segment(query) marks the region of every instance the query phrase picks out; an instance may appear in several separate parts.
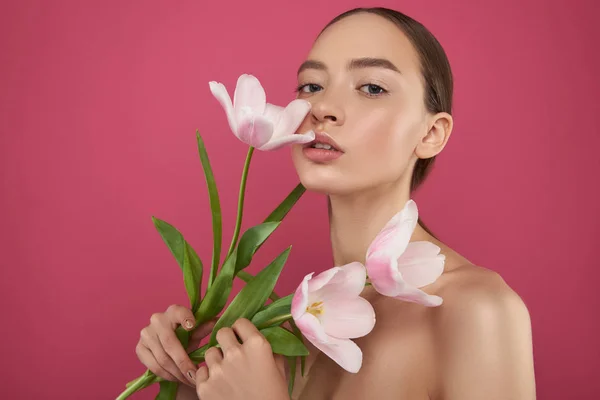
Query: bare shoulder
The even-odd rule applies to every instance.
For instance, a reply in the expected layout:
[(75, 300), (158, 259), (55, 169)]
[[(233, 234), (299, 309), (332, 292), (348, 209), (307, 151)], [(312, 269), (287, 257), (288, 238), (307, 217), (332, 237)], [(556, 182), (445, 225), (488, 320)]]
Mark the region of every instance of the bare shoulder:
[(461, 329), (464, 323), (476, 324), (487, 323), (498, 323), (507, 328), (511, 328), (511, 323), (530, 325), (529, 313), (525, 304), (521, 298), (504, 280), (499, 274), (488, 269), (470, 264), (466, 264), (444, 274), (440, 279), (436, 294), (442, 297), (444, 301), (438, 316), (441, 323)]
[(444, 302), (432, 316), (434, 327), (433, 332), (437, 346), (438, 354), (441, 397), (446, 399), (505, 398), (535, 399), (535, 388), (533, 366), (531, 323), (528, 309), (518, 294), (496, 273), (488, 269), (472, 265), (463, 265), (445, 273), (436, 284), (437, 288), (436, 293), (443, 298)]

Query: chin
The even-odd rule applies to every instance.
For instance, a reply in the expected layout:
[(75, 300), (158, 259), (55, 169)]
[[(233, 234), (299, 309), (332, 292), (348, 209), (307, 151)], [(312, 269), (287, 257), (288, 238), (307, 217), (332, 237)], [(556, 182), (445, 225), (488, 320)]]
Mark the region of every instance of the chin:
[(357, 188), (354, 188), (351, 182), (348, 182), (348, 176), (343, 174), (336, 168), (332, 165), (315, 164), (303, 159), (301, 165), (296, 164), (296, 170), (300, 181), (305, 188), (309, 191), (328, 195), (333, 194), (345, 194), (353, 192)]
[(292, 150), (292, 158), (297, 174), (302, 185), (309, 191), (329, 195), (338, 195), (349, 194), (358, 190), (356, 179), (352, 179), (352, 174), (344, 173), (344, 163), (340, 163), (335, 161), (326, 163), (316, 163), (306, 158), (302, 152), (302, 146), (295, 146)]
[(326, 180), (320, 179), (316, 179), (313, 177), (307, 177), (299, 174), (300, 181), (307, 190), (308, 191), (327, 195), (331, 193), (333, 189), (331, 183)]

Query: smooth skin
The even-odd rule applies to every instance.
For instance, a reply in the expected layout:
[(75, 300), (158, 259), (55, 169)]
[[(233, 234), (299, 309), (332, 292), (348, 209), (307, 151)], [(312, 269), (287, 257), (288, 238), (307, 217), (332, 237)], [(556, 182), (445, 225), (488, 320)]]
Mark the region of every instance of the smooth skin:
[[(453, 118), (447, 113), (431, 114), (425, 109), (423, 83), (418, 56), (407, 37), (391, 22), (373, 14), (358, 14), (346, 18), (329, 27), (315, 42), (298, 77), (298, 96), (312, 103), (311, 111), (297, 132), (312, 130), (325, 133), (335, 140), (344, 154), (333, 162), (314, 163), (303, 156), (301, 144), (292, 147), (292, 158), (302, 184), (309, 190), (328, 195), (331, 202), (331, 240), (335, 266), (355, 261), (364, 262), (367, 248), (382, 227), (410, 198), (410, 178), (417, 158), (431, 158), (444, 150), (453, 129)], [(362, 295), (373, 304), (377, 317), (376, 328), (368, 335), (355, 341), (363, 351), (363, 366), (357, 374), (348, 373), (313, 347), (307, 363), (308, 373), (304, 378), (297, 372), (294, 400), (351, 399), (530, 400), (536, 398), (530, 317), (524, 302), (496, 273), (474, 264), (417, 226), (410, 241), (426, 240), (438, 245), (447, 259), (442, 277), (422, 290), (442, 297), (444, 302), (440, 307), (430, 308), (381, 296), (368, 286)], [(233, 329), (242, 340), (241, 346), (233, 349), (233, 332), (227, 331), (218, 338), (234, 352), (213, 353), (206, 366), (195, 372), (196, 390), (181, 388), (178, 399), (199, 398), (203, 400), (240, 399), (286, 399), (284, 374), (278, 374), (278, 358), (270, 355), (269, 346), (259, 342), (260, 333), (244, 320)], [(169, 333), (185, 319), (181, 310), (179, 317), (157, 316), (142, 342), (142, 362), (154, 372), (169, 373), (172, 379), (182, 379), (190, 368)], [(384, 58), (390, 63), (373, 62)], [(166, 340), (170, 348), (160, 347)]]

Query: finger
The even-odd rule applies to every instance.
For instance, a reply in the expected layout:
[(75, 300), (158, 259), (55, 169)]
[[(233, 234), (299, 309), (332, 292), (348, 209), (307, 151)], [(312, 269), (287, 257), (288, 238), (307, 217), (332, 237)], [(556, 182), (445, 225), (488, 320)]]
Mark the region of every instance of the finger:
[(188, 352), (197, 348), (202, 340), (203, 339), (212, 333), (212, 331), (218, 319), (214, 318), (200, 325), (196, 329), (192, 331), (188, 344)]
[(205, 322), (198, 326), (192, 334), (193, 335), (201, 336), (202, 338), (207, 336), (212, 333), (213, 329), (215, 325), (218, 320), (218, 316), (210, 320)]
[(241, 346), (233, 330), (229, 327), (225, 327), (218, 330), (216, 336), (216, 340), (220, 345), (225, 358), (227, 356), (228, 352), (239, 349), (240, 345)]
[(197, 380), (196, 393), (200, 400), (204, 400), (207, 396), (206, 394), (209, 376), (209, 369), (206, 365), (202, 365), (198, 370), (196, 374), (196, 382)]
[(234, 322), (232, 328), (238, 336), (242, 341), (242, 342), (246, 342), (248, 340), (252, 337), (258, 335), (263, 336), (254, 325), (248, 319), (244, 318), (240, 318)]
[(191, 383), (179, 369), (171, 357), (166, 353), (164, 348), (160, 341), (158, 336), (152, 335), (153, 336), (146, 337), (144, 341), (145, 346), (151, 351), (154, 357), (160, 366), (174, 376), (179, 380), (187, 384)]
[(179, 380), (159, 365), (159, 364), (149, 349), (141, 344), (136, 347), (136, 352), (140, 360), (151, 372), (160, 377), (168, 381), (178, 382)]
[(206, 365), (202, 365), (198, 370), (196, 373), (196, 380), (197, 384), (203, 383), (207, 381), (209, 377), (209, 371), (207, 366)]
[(220, 349), (215, 347), (211, 347), (206, 351), (205, 356), (205, 360), (206, 364), (209, 369), (213, 367), (213, 366), (222, 362), (223, 358), (223, 356)]
[(164, 314), (168, 319), (170, 323), (173, 330), (177, 328), (178, 325), (180, 325), (185, 329), (189, 331), (195, 327), (196, 321), (194, 315), (191, 310), (185, 307), (178, 305), (170, 305)]
[[(164, 325), (160, 326), (156, 326), (156, 332), (161, 345), (161, 346), (171, 363), (169, 363), (167, 359), (167, 364), (174, 367), (181, 376), (185, 376), (188, 382), (194, 385), (195, 383), (193, 380), (197, 370), (195, 366), (184, 349), (181, 343), (174, 332)], [(165, 368), (172, 373), (171, 369), (164, 366)]]

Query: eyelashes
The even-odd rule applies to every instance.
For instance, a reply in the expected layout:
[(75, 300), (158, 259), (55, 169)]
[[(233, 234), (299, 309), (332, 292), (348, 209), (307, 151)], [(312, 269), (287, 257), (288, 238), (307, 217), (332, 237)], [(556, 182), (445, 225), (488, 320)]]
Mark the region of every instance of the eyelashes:
[[(390, 93), (385, 89), (379, 85), (372, 83), (368, 83), (360, 86), (358, 89), (361, 90), (364, 94), (369, 97), (379, 97)], [(323, 90), (323, 87), (317, 84), (313, 83), (305, 83), (297, 86), (294, 91), (299, 94), (306, 93), (308, 94), (317, 92)], [(367, 88), (366, 92), (360, 89)]]
[[(319, 91), (323, 88), (320, 85), (312, 83), (305, 83), (307, 84), (302, 84), (296, 87), (295, 92), (300, 93), (313, 93), (317, 91), (318, 89)], [(304, 91), (305, 88), (314, 89), (315, 89), (315, 91), (307, 92)]]
[(373, 89), (378, 92), (377, 93), (373, 93), (369, 90), (369, 91), (367, 94), (370, 96), (377, 96), (382, 94), (386, 94), (389, 92), (377, 84), (367, 84), (360, 87), (362, 88), (367, 87), (370, 89)]

